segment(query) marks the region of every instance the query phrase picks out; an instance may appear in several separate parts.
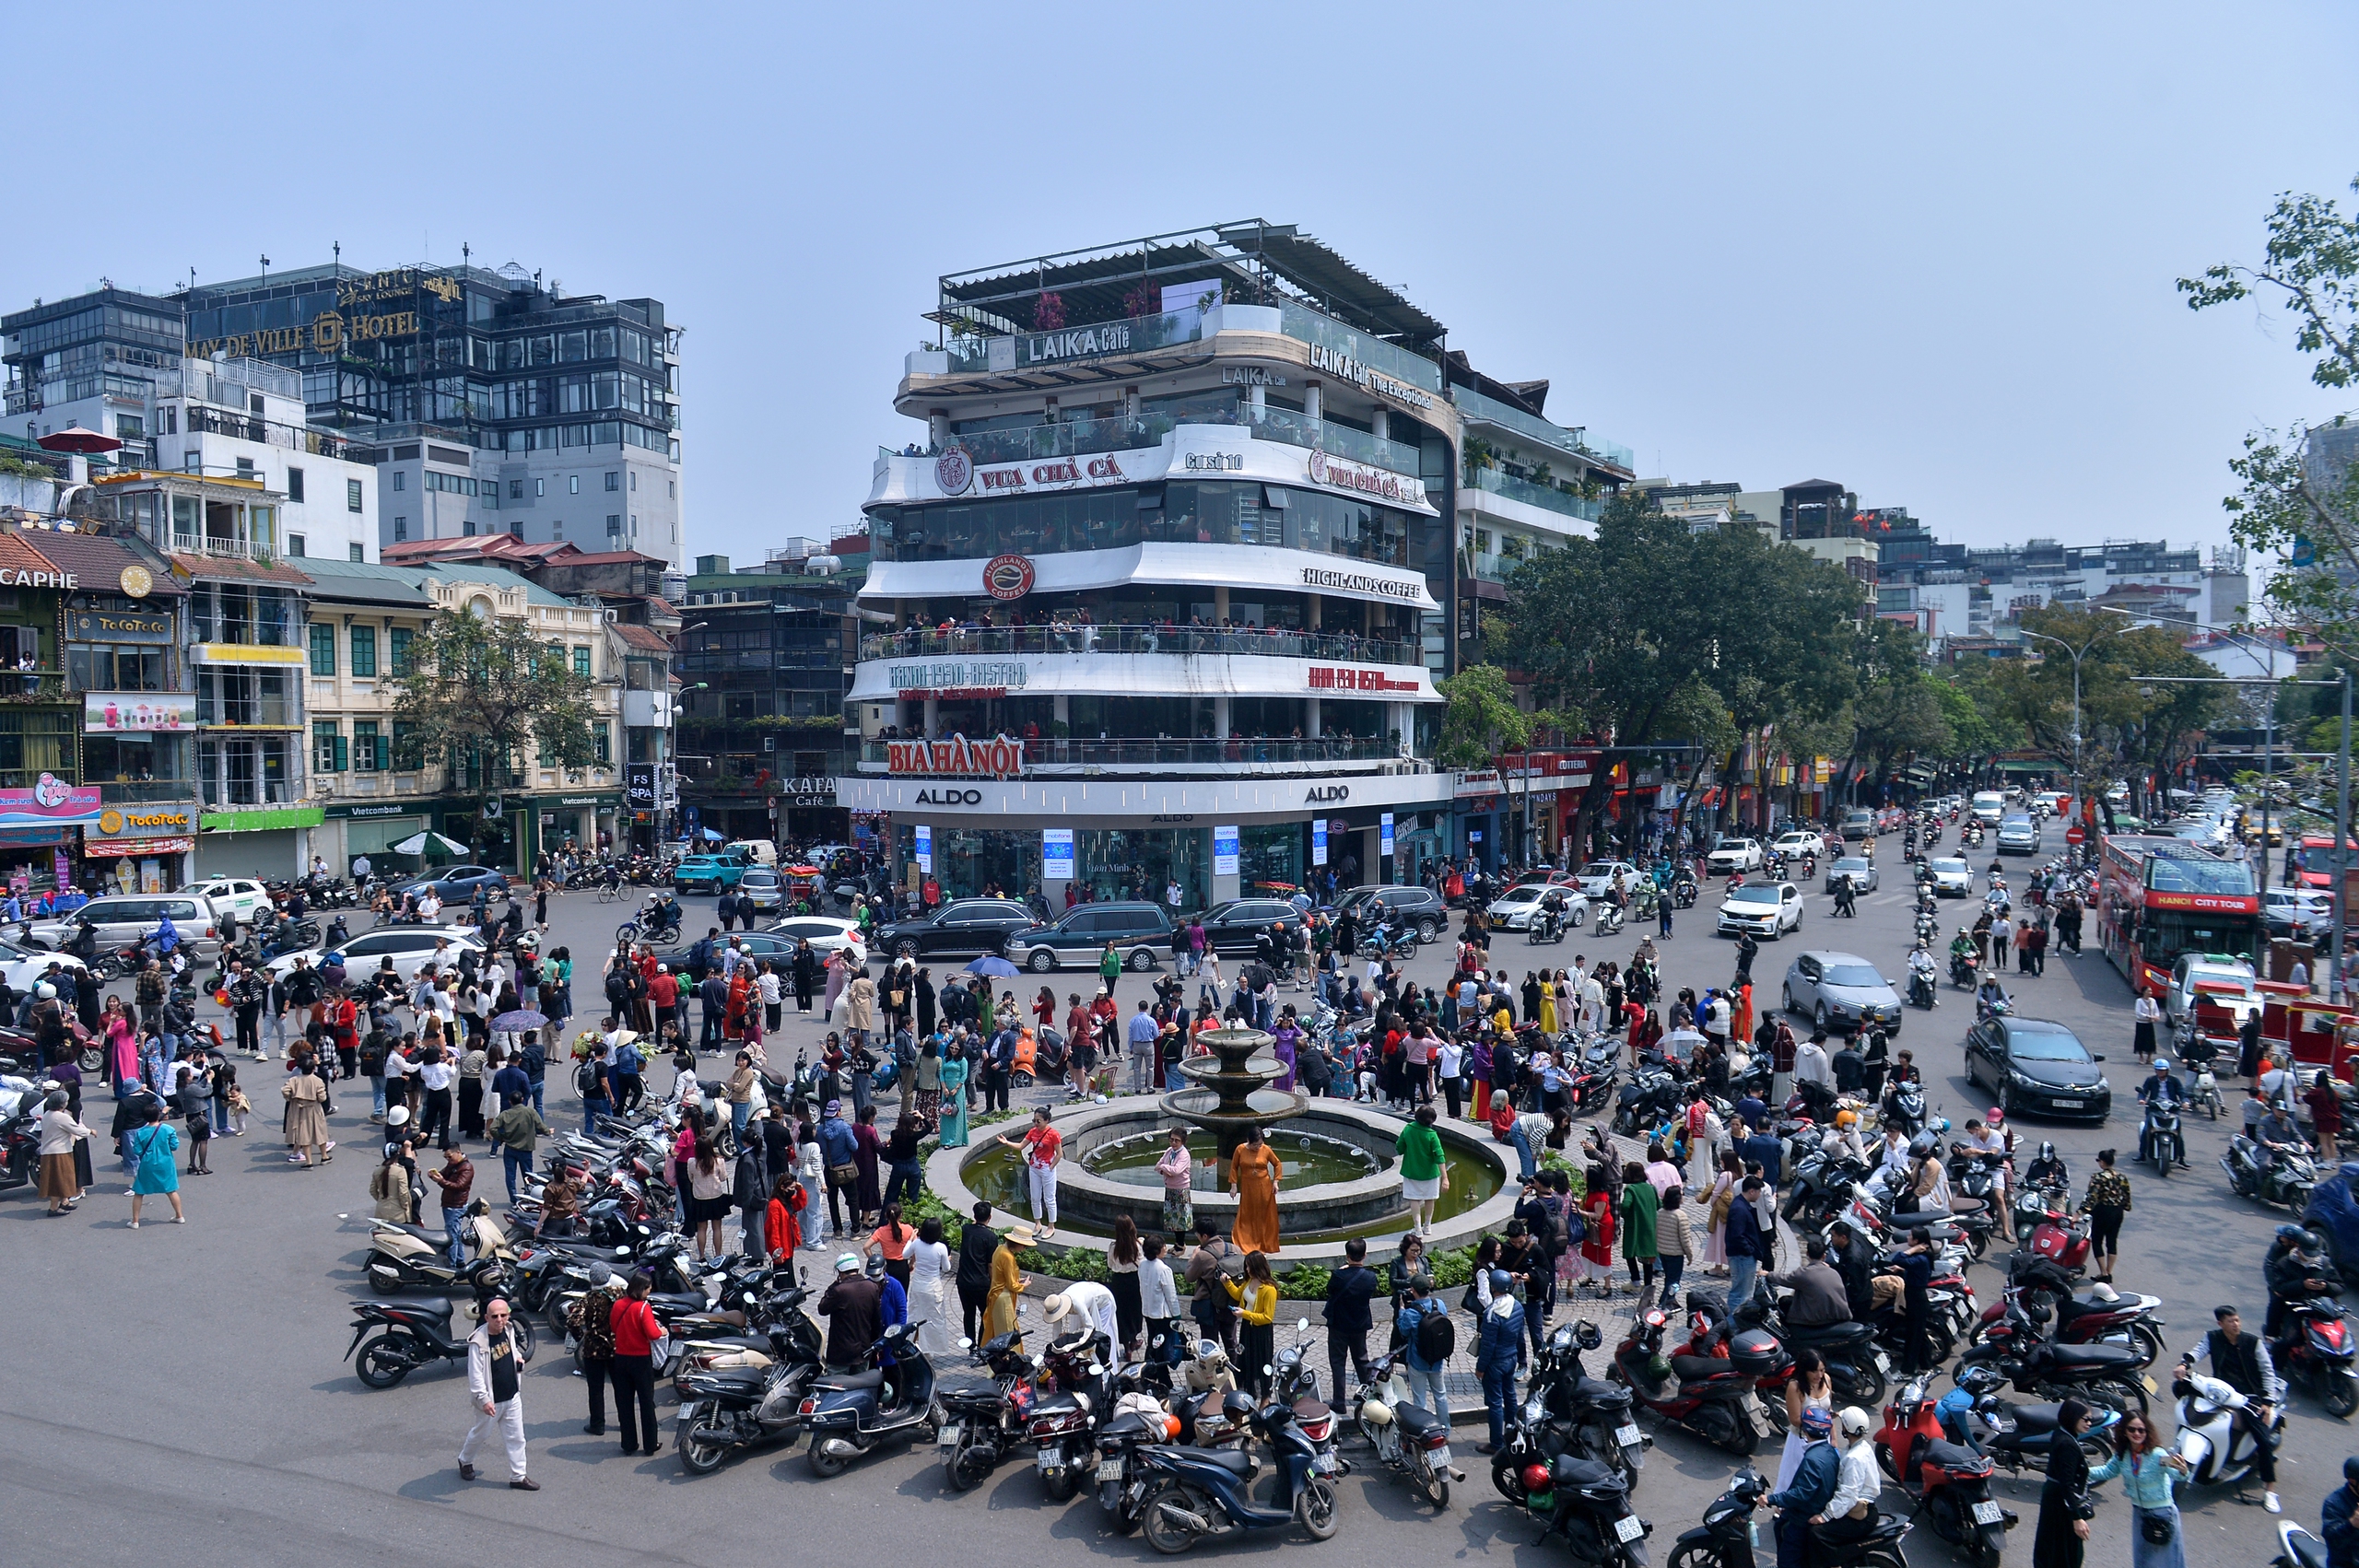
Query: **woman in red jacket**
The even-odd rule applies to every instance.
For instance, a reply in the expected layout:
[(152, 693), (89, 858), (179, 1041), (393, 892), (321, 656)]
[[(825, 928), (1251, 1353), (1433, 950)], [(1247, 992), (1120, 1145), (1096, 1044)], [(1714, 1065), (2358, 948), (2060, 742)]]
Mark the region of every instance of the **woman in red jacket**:
[(643, 1270), (632, 1273), (628, 1294), (616, 1301), (609, 1314), (615, 1347), (610, 1375), (615, 1387), (616, 1415), (623, 1454), (653, 1455), (659, 1451), (659, 1437), (654, 1410), (652, 1347), (664, 1332), (647, 1302), (653, 1285), (653, 1275)]
[(774, 1184), (768, 1206), (764, 1237), (769, 1255), (774, 1265), (791, 1268), (794, 1254), (802, 1245), (799, 1217), (804, 1199), (804, 1190), (792, 1173), (780, 1176)]

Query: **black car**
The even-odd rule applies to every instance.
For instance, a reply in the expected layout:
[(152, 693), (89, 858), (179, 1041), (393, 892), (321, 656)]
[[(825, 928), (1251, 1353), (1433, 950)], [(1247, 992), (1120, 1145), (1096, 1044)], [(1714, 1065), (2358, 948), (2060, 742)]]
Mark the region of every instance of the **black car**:
[(1970, 1082), (1989, 1085), (1998, 1105), (2010, 1116), (2021, 1112), (2105, 1120), (2110, 1112), (2110, 1089), (2098, 1065), (2105, 1058), (2091, 1054), (2070, 1029), (2059, 1023), (2009, 1015), (1985, 1020), (1967, 1032), (1965, 1067)]
[(1364, 930), (1381, 922), (1414, 928), (1420, 942), (1430, 942), (1439, 936), (1448, 924), (1449, 909), (1443, 898), (1434, 891), (1419, 886), (1366, 884), (1349, 889), (1336, 903), (1335, 915), (1339, 919), (1347, 910)]
[(1214, 906), (1201, 916), (1209, 947), (1220, 955), (1251, 955), (1255, 954), (1259, 936), (1281, 923), (1298, 928), (1305, 919), (1291, 902), (1282, 899), (1253, 898), (1234, 900)]
[(877, 928), (869, 942), (871, 952), (888, 962), (896, 958), (972, 957), (1002, 954), (1010, 936), (1036, 926), (1038, 917), (1023, 904), (1012, 899), (969, 898), (947, 902), (930, 916), (898, 921)]
[(1172, 925), (1162, 906), (1144, 902), (1108, 902), (1078, 906), (1053, 925), (1031, 925), (1006, 937), (1004, 952), (1010, 960), (1039, 974), (1062, 967), (1095, 969), (1108, 942), (1114, 943), (1129, 969), (1144, 971), (1156, 967), (1157, 954), (1171, 953)]

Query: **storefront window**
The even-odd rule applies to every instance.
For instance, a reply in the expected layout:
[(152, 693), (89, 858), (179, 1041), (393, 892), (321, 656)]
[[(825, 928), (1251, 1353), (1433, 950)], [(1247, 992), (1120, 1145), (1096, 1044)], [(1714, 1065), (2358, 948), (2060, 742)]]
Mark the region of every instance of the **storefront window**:
[(300, 744), (295, 737), (277, 736), (250, 740), (200, 741), (199, 767), (205, 804), (212, 807), (289, 804), (290, 743)]
[(83, 743), (83, 777), (85, 781), (103, 786), (184, 781), (187, 736), (126, 733), (86, 736)]
[[(1024, 897), (1039, 884), (1041, 838), (1039, 830), (1003, 830), (953, 827), (933, 825), (933, 873), (945, 899), (991, 895)], [(916, 852), (913, 825), (898, 825), (895, 831), (905, 885)]]
[(1095, 829), (1076, 833), (1076, 897), (1083, 887), (1096, 900), (1141, 900), (1166, 904), (1168, 886), (1176, 880), (1182, 893), (1182, 909), (1202, 909), (1209, 904), (1210, 884), (1205, 830), (1187, 827), (1175, 829)]
[(1240, 831), (1240, 895), (1248, 897), (1259, 893), (1291, 894), (1303, 884), (1307, 827), (1302, 823), (1244, 826)]
[(78, 715), (52, 711), (0, 711), (0, 788), (29, 788), (42, 772), (73, 776), (75, 745), (80, 726)]

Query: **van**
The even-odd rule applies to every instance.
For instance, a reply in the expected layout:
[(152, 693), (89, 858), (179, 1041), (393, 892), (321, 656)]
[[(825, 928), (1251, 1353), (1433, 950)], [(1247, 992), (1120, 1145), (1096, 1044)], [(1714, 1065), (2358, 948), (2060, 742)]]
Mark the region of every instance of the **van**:
[(221, 947), (214, 911), (205, 896), (191, 892), (163, 895), (111, 895), (93, 899), (65, 918), (33, 924), (29, 929), (30, 946), (62, 950), (73, 941), (79, 924), (86, 921), (96, 927), (96, 940), (101, 952), (120, 950), (154, 936), (165, 917), (169, 915), (182, 943), (195, 960), (209, 962), (217, 956)]
[(1971, 813), (1987, 827), (1995, 827), (2001, 819), (2005, 804), (2005, 796), (2000, 791), (1981, 791), (1972, 796)]
[(724, 852), (735, 855), (749, 863), (774, 869), (779, 862), (775, 844), (766, 840), (735, 840), (726, 846)]

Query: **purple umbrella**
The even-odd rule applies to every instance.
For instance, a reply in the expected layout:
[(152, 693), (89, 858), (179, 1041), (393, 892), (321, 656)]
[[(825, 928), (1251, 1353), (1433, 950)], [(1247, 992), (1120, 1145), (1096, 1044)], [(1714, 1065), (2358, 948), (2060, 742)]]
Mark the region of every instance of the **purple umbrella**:
[(491, 1022), (491, 1030), (503, 1033), (518, 1033), (541, 1027), (548, 1024), (548, 1018), (540, 1012), (530, 1009), (522, 1009), (497, 1015)]

